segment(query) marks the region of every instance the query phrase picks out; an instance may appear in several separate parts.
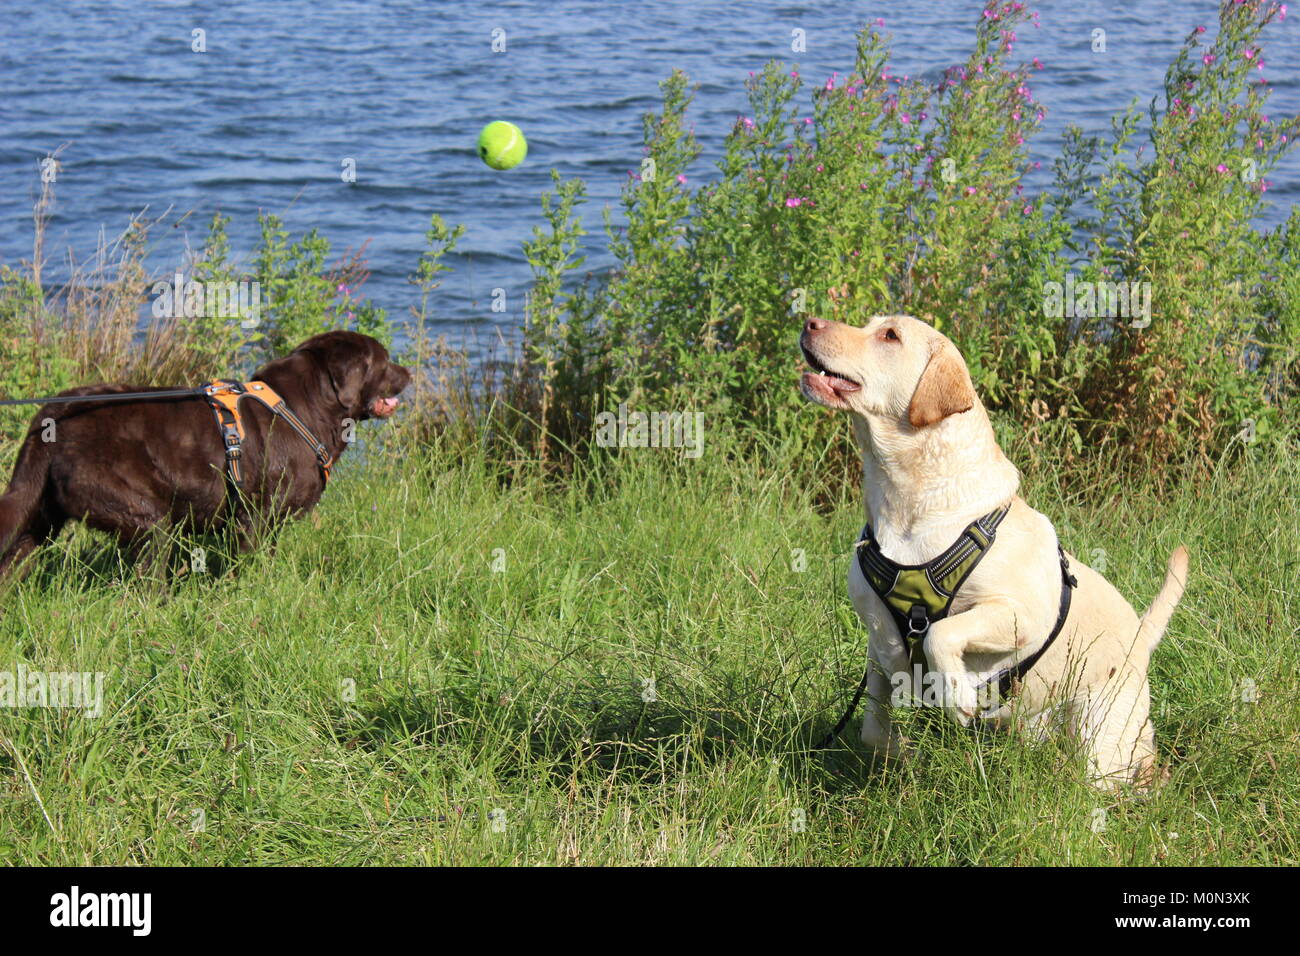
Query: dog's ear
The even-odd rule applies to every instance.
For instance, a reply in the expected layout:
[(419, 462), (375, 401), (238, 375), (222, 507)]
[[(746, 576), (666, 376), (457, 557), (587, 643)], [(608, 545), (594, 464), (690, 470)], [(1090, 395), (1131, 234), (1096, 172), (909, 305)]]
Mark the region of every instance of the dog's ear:
[(934, 349), (912, 397), (908, 411), (909, 422), (917, 429), (937, 423), (950, 415), (967, 411), (973, 407), (977, 399), (969, 374), (955, 347), (941, 342)]
[(326, 367), (340, 401), (346, 410), (357, 409), (361, 402), (361, 394), (366, 381), (369, 365), (369, 354), (359, 354), (351, 350), (335, 349), (327, 360)]
[(358, 408), (369, 372), (371, 356), (368, 349), (357, 349), (346, 342), (328, 341), (313, 344), (300, 351), (307, 351), (324, 372), (344, 409), (350, 411)]

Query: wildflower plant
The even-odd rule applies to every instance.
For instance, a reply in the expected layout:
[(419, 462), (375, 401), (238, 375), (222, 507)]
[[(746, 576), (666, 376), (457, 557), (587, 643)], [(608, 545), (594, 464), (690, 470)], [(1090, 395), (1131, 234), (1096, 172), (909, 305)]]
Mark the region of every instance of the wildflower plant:
[[(1145, 465), (1212, 457), (1230, 445), (1244, 418), (1254, 420), (1262, 436), (1295, 395), (1297, 324), (1295, 316), (1295, 221), (1264, 235), (1252, 225), (1266, 200), (1268, 173), (1295, 143), (1298, 119), (1268, 116), (1262, 31), (1285, 13), (1278, 3), (1224, 1), (1217, 36), (1193, 30), (1144, 117), (1134, 105), (1116, 117), (1110, 137), (1067, 131), (1050, 190), (1030, 196), (1024, 183), (1035, 167), (1027, 144), (1041, 129), (1046, 110), (1033, 91), (1040, 62), (1017, 59), (1020, 34), (1037, 26), (1037, 15), (1018, 2), (990, 3), (977, 18), (972, 52), (933, 83), (903, 75), (891, 64), (889, 39), (880, 20), (862, 30), (850, 71), (810, 83), (795, 66), (773, 62), (747, 80), (748, 107), (727, 136), (716, 179), (692, 186), (698, 148), (687, 118), (692, 89), (679, 72), (664, 83), (663, 111), (646, 116), (642, 169), (632, 171), (624, 195), (625, 228), (606, 223), (618, 267), (596, 295), (583, 297), (583, 356), (546, 354), (544, 370), (554, 385), (556, 367), (588, 371), (568, 378), (573, 394), (550, 393), (548, 407), (603, 393), (607, 408), (627, 399), (711, 405), (741, 421), (821, 435), (834, 425), (801, 409), (794, 383), (798, 331), (809, 313), (856, 323), (877, 312), (906, 311), (931, 322), (957, 341), (985, 400), (1001, 420), (1070, 457), (1095, 444), (1122, 443)], [(1152, 314), (1140, 321), (1099, 308), (1087, 315), (1045, 307), (1045, 289), (1073, 280), (1141, 285)]]

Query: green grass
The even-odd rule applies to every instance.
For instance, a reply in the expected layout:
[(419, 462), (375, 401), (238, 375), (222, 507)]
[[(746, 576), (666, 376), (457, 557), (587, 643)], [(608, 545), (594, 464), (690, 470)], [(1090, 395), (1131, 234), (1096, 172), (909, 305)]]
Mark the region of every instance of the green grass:
[[(1023, 492), (1064, 529), (1068, 547), (1085, 559), (1103, 547), (1108, 575), (1141, 611), (1159, 586), (1168, 552), (1182, 540), (1193, 549), (1193, 579), (1152, 666), (1157, 734), (1171, 780), (1152, 795), (1094, 793), (1065, 745), (957, 730), (924, 713), (910, 715), (920, 757), (903, 767), (873, 768), (847, 733), (841, 748), (819, 755), (808, 748), (837, 718), (860, 673), (866, 640), (845, 593), (846, 552), (860, 524), (860, 504), (838, 476), (808, 479), (770, 462), (741, 460), (713, 435), (702, 459), (689, 462), (657, 449), (622, 451), (562, 485), (525, 477), (503, 486), (478, 462), (437, 450), (346, 463), (315, 516), (287, 528), (276, 549), (245, 558), (233, 576), (186, 575), (164, 592), (137, 581), (92, 534), (68, 535), (2, 597), (0, 667), (105, 672), (104, 715), (96, 719), (53, 708), (0, 709), (0, 862), (19, 864), (1292, 864), (1300, 860), (1300, 714), (1297, 709), (1297, 462), (1252, 450), (1230, 469), (1162, 496), (1100, 480), (1083, 490), (1031, 479)], [(1257, 702), (1240, 701), (1246, 679), (1258, 686)], [(803, 549), (807, 570), (792, 571), (793, 549)]]

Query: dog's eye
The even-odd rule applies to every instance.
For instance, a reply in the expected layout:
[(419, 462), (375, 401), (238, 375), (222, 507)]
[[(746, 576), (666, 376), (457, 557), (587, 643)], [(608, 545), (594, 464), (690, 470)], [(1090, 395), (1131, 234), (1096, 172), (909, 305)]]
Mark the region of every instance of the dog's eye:
[(881, 336), (884, 341), (895, 342), (901, 341), (895, 328), (890, 327), (884, 330)]

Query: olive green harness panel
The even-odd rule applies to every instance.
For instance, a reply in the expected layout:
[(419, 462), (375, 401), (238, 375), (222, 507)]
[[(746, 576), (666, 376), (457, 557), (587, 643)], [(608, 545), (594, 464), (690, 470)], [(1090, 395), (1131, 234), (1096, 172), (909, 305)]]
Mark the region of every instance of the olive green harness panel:
[(901, 565), (885, 557), (868, 523), (864, 528), (857, 546), (859, 565), (868, 583), (890, 611), (914, 661), (921, 662), (921, 645), (930, 623), (944, 618), (949, 613), (955, 594), (994, 542), (997, 528), (1011, 508), (1009, 503), (969, 524), (955, 543), (936, 558), (922, 565)]

